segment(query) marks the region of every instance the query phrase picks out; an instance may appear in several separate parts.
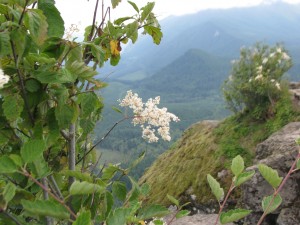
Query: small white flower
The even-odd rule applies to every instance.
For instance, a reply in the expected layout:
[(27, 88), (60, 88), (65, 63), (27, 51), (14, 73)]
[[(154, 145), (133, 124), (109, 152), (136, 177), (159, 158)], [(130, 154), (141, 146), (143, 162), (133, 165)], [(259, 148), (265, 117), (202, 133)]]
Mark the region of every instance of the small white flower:
[[(170, 141), (171, 139), (169, 131), (170, 129), (169, 125), (171, 121), (177, 122), (180, 121), (178, 117), (171, 113), (167, 112), (167, 108), (158, 108), (157, 106), (160, 102), (160, 98), (158, 95), (155, 99), (150, 98), (144, 105), (141, 98), (135, 93), (131, 91), (127, 91), (127, 94), (123, 100), (119, 100), (120, 102), (120, 106), (132, 108), (134, 115), (132, 122), (135, 125), (141, 125), (142, 131), (142, 137), (149, 142), (156, 142), (160, 139), (155, 135), (155, 131), (161, 136), (163, 140)], [(153, 128), (156, 126), (157, 130)]]
[(260, 80), (264, 77), (262, 76), (264, 75), (260, 74), (258, 75), (253, 79), (256, 80)]
[(282, 51), (282, 50), (279, 46), (276, 50), (277, 53), (281, 53)]
[(273, 79), (269, 80), (273, 83), (275, 82), (275, 79)]
[(289, 60), (290, 58), (290, 56), (285, 52), (283, 52), (282, 55), (282, 59), (285, 60)]
[(1, 68), (0, 71), (0, 89), (3, 88), (4, 85), (9, 82), (10, 77), (7, 75), (6, 76)]
[(280, 84), (277, 82), (275, 83), (275, 87), (279, 90), (281, 90)]
[(268, 62), (268, 58), (266, 57), (265, 57), (262, 62), (262, 64), (266, 64)]

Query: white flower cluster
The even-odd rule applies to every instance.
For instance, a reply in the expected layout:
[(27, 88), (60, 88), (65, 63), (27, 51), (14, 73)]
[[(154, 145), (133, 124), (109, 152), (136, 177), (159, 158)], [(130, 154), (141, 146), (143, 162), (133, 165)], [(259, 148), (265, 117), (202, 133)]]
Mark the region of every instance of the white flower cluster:
[(4, 85), (9, 82), (9, 78), (10, 80), (9, 76), (5, 75), (2, 69), (0, 67), (0, 89), (3, 88)]
[[(167, 112), (167, 108), (158, 108), (157, 106), (160, 102), (160, 98), (159, 96), (154, 99), (150, 98), (146, 103), (143, 103), (141, 98), (139, 97), (137, 93), (133, 93), (130, 89), (127, 94), (123, 100), (120, 100), (120, 106), (124, 107), (128, 107), (133, 110), (134, 116), (132, 122), (135, 125), (140, 125), (142, 129), (142, 137), (150, 143), (152, 142), (156, 142), (160, 139), (156, 136), (156, 132), (161, 136), (163, 140), (169, 141), (171, 140), (170, 133), (169, 134), (170, 129), (169, 125), (172, 120), (176, 122), (180, 121), (178, 117), (171, 113)], [(155, 126), (158, 129), (154, 129)]]

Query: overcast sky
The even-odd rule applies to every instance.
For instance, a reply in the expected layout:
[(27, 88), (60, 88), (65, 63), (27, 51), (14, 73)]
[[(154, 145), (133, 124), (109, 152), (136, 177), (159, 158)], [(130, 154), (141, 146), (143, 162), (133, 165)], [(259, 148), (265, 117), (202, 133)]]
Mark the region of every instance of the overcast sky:
[[(287, 2), (293, 4), (300, 3), (300, 0), (130, 0), (137, 4), (139, 8), (143, 6), (150, 1), (155, 1), (155, 6), (154, 11), (158, 18), (158, 19), (162, 19), (170, 15), (180, 15), (192, 13), (205, 9), (220, 8), (244, 7), (262, 4), (269, 4), (273, 2), (280, 1)], [(88, 25), (92, 22), (94, 7), (97, 0), (56, 0), (56, 4), (62, 15), (65, 21), (66, 28), (75, 23), (82, 29)], [(114, 18), (124, 16), (134, 15), (135, 12), (132, 7), (128, 4), (126, 0), (122, 0), (121, 4), (117, 8), (110, 13)], [(109, 6), (110, 0), (105, 0), (106, 7)], [(101, 7), (101, 0), (100, 1), (99, 9)]]

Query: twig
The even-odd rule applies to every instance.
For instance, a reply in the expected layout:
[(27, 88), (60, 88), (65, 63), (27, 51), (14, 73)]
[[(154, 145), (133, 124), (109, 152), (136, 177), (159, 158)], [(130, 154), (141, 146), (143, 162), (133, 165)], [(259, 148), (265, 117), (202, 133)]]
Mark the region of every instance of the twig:
[(23, 224), (19, 222), (17, 218), (16, 218), (8, 212), (7, 211), (3, 211), (1, 212), (0, 210), (0, 213), (2, 213), (6, 216), (10, 218), (12, 220), (18, 225), (22, 225)]
[(19, 20), (18, 24), (21, 25), (23, 19), (26, 9), (27, 3), (28, 5), (29, 0), (26, 0), (22, 13)]
[[(45, 190), (48, 189), (47, 190), (49, 189), (47, 179), (45, 178), (43, 178), (42, 177), (41, 182), (43, 185), (46, 189), (44, 189), (43, 190), (43, 196), (45, 200), (49, 200), (49, 195), (47, 191)], [(47, 216), (46, 217), (46, 224), (48, 225), (52, 225), (53, 223), (53, 221), (51, 217)]]
[(60, 190), (54, 177), (52, 176), (54, 175), (50, 175), (49, 178), (50, 185), (54, 187), (51, 188), (54, 189), (54, 190), (59, 198), (62, 199), (63, 199), (63, 196)]
[(20, 71), (18, 67), (18, 59), (17, 55), (15, 51), (15, 47), (12, 41), (10, 41), (11, 46), (15, 63), (16, 69), (17, 67), (17, 74), (20, 81), (20, 85), (24, 101), (27, 112), (29, 116), (30, 121), (32, 126), (34, 126), (34, 118), (30, 110), (29, 104), (27, 98), (27, 93), (25, 87), (24, 81)]
[(128, 117), (124, 117), (124, 118), (115, 123), (105, 135), (95, 144), (76, 162), (76, 165), (82, 161), (85, 156), (86, 158), (86, 154), (87, 155), (98, 145), (103, 141), (105, 140), (105, 139), (112, 131), (118, 124), (126, 120), (126, 119), (130, 119)]
[(71, 215), (75, 218), (77, 217), (75, 213), (70, 209), (64, 201), (65, 200), (60, 199), (55, 195), (41, 183), (32, 176), (29, 172), (24, 169), (23, 168), (23, 172), (22, 174), (27, 177), (36, 184), (44, 190), (47, 191), (48, 194), (59, 203), (65, 208), (68, 210)]
[(224, 200), (220, 207), (217, 218), (214, 224), (215, 225), (217, 225), (218, 224), (221, 213), (222, 212), (229, 197), (234, 188), (235, 188), (234, 183), (235, 182), (232, 182), (230, 187)]

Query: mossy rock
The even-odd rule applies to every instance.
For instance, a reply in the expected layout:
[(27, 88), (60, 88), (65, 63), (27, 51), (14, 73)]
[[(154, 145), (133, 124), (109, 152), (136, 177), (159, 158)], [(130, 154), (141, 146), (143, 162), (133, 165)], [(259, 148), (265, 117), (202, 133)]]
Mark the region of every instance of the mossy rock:
[(150, 185), (151, 191), (148, 201), (152, 203), (158, 203), (168, 205), (170, 203), (166, 195), (168, 194), (177, 198), (187, 195), (196, 195), (197, 201), (204, 202), (208, 201), (213, 198), (206, 180), (206, 174), (216, 174), (217, 169), (221, 168), (223, 159), (216, 153), (217, 148), (215, 136), (212, 131), (218, 125), (219, 121), (203, 121), (195, 124), (185, 131), (181, 139), (176, 142), (175, 146), (170, 149), (159, 157), (149, 169), (145, 173), (140, 180), (140, 183), (146, 183)]

